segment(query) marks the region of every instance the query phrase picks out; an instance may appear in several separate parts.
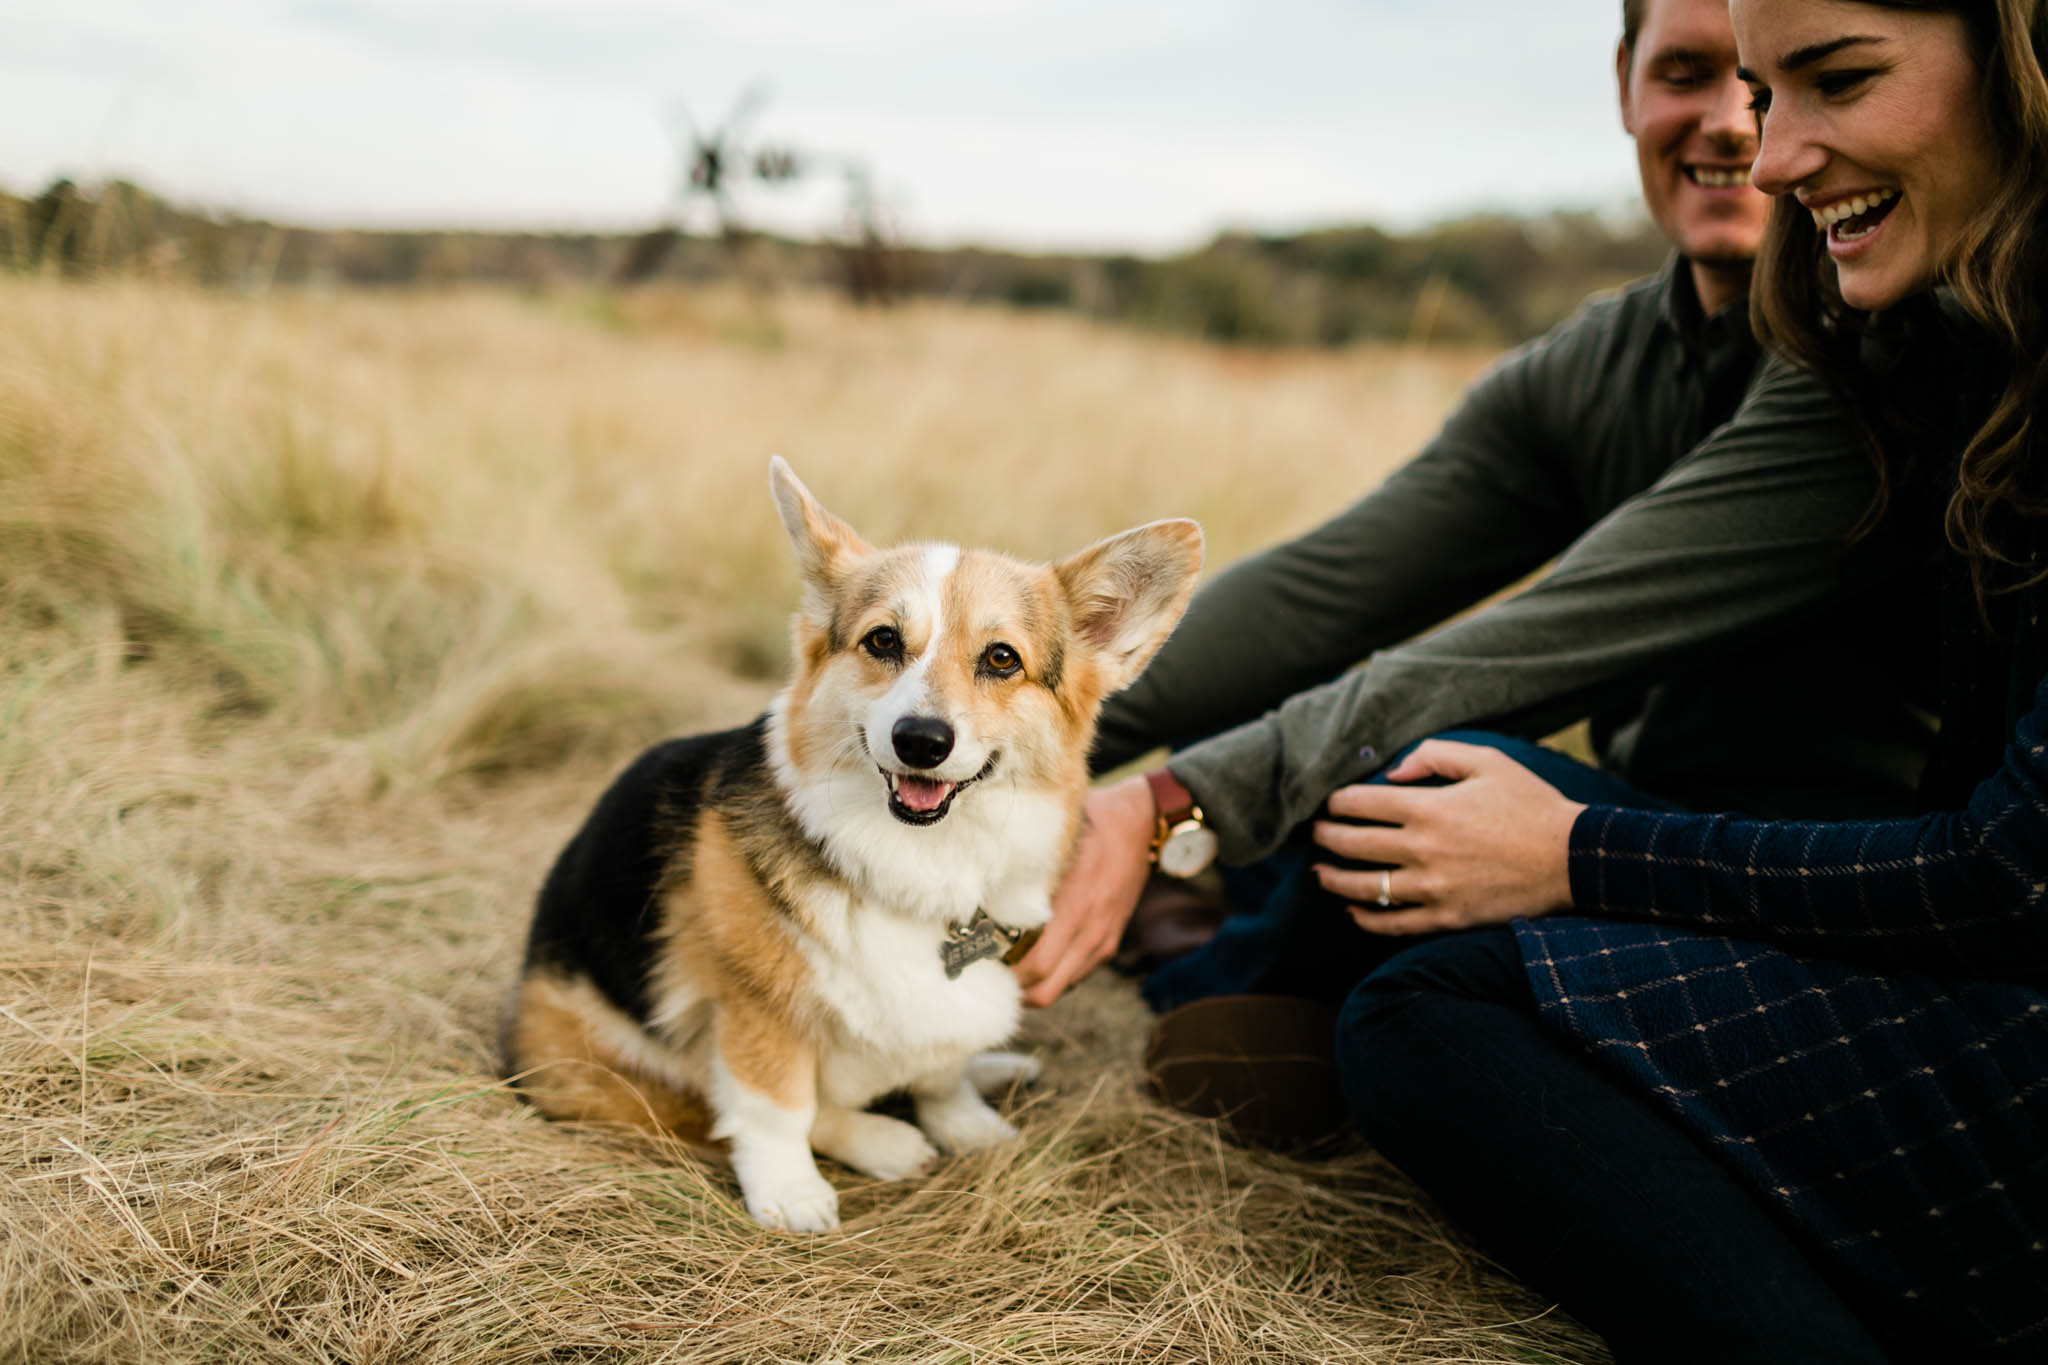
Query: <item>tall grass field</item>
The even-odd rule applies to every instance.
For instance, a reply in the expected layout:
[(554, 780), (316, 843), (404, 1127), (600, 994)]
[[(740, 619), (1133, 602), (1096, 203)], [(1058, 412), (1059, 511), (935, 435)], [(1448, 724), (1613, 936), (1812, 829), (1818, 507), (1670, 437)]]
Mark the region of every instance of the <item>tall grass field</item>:
[(169, 283), (0, 281), (0, 1362), (913, 1362), (1590, 1361), (1597, 1342), (1488, 1264), (1395, 1171), (1363, 1149), (1313, 1164), (1243, 1150), (1142, 1095), (1138, 1061), (1149, 1019), (1131, 984), (1106, 972), (1026, 1026), (1049, 1079), (1009, 1105), (1022, 1139), (893, 1186), (833, 1168), (847, 1223), (818, 1238), (766, 1234), (743, 1214), (730, 1176), (668, 1142), (545, 1123), (497, 1078), (495, 1023), (545, 867), (617, 766), (653, 739), (751, 718), (783, 676), (796, 579), (765, 488), (774, 451), (871, 539), (943, 538), (1049, 557), (1141, 520), (1190, 514), (1207, 527), (1213, 567), (1320, 519), (1413, 451), (1487, 356), (1379, 349), (1309, 354), (1224, 352), (1046, 317), (925, 305), (872, 315), (796, 294), (206, 293)]

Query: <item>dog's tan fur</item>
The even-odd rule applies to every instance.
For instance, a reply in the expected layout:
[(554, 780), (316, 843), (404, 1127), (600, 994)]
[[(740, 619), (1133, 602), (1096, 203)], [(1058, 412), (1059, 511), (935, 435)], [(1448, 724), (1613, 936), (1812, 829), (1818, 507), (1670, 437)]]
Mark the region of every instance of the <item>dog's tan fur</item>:
[(709, 1145), (713, 1115), (701, 1094), (637, 1070), (615, 1043), (604, 1040), (623, 1018), (585, 985), (567, 980), (553, 971), (530, 971), (519, 981), (504, 1045), (508, 1061), (529, 1099), (552, 1119), (664, 1132), (692, 1144)]

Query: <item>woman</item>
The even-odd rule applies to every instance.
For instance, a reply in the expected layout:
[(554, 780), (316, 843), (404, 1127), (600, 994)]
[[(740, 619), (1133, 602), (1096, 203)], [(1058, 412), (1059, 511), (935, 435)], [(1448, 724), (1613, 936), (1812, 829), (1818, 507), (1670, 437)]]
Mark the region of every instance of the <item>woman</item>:
[(1390, 772), (1394, 784), (1449, 779), (1449, 787), (1347, 787), (1331, 811), (1385, 827), (1323, 822), (1318, 843), (1389, 870), (1317, 869), (1364, 930), (1386, 936), (1452, 929), (1378, 968), (1348, 999), (1337, 1045), (1349, 1104), (1361, 1128), (1508, 1264), (1605, 1335), (1621, 1359), (1665, 1360), (2048, 1359), (2048, 943), (2048, 535), (2048, 75), (2048, 0), (1733, 0), (1732, 14), (1763, 137), (1752, 178), (1778, 202), (1754, 301), (1761, 333), (1830, 376), (1867, 424), (1887, 479), (1886, 519), (1923, 524), (1944, 591), (1940, 751), (1922, 788), (1932, 815), (1887, 823), (1775, 824), (1575, 801), (1576, 777), (1541, 778), (1494, 749), (1431, 741)]

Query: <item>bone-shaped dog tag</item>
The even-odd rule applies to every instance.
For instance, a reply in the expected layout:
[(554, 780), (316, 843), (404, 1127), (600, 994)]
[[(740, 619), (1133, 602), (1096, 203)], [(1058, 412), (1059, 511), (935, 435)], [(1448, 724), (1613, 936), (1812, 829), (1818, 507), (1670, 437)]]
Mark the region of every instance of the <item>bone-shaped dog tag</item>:
[(948, 936), (940, 945), (941, 960), (947, 979), (956, 979), (967, 966), (982, 959), (1001, 956), (1008, 946), (1007, 940), (984, 911), (978, 911), (973, 919), (964, 927), (956, 924), (949, 927)]

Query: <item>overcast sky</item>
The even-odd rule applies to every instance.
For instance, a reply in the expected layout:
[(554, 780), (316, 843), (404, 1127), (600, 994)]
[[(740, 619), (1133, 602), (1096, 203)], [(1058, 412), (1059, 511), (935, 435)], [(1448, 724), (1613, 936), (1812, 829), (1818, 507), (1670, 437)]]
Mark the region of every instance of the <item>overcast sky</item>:
[(808, 189), (742, 189), (739, 205), (752, 220), (803, 233), (830, 229), (841, 213), (840, 159), (864, 161), (901, 229), (925, 242), (1161, 250), (1194, 244), (1224, 226), (1284, 229), (1363, 220), (1403, 226), (1477, 208), (1616, 207), (1632, 195), (1633, 162), (1616, 120), (1610, 74), (1619, 5), (1608, 0), (537, 0), (0, 0), (0, 187), (22, 192), (62, 172), (83, 180), (122, 174), (185, 202), (319, 225), (634, 228), (658, 219), (674, 201), (678, 175), (671, 111), (681, 100), (700, 123), (715, 124), (751, 83), (772, 91), (749, 139), (796, 145), (824, 172)]

